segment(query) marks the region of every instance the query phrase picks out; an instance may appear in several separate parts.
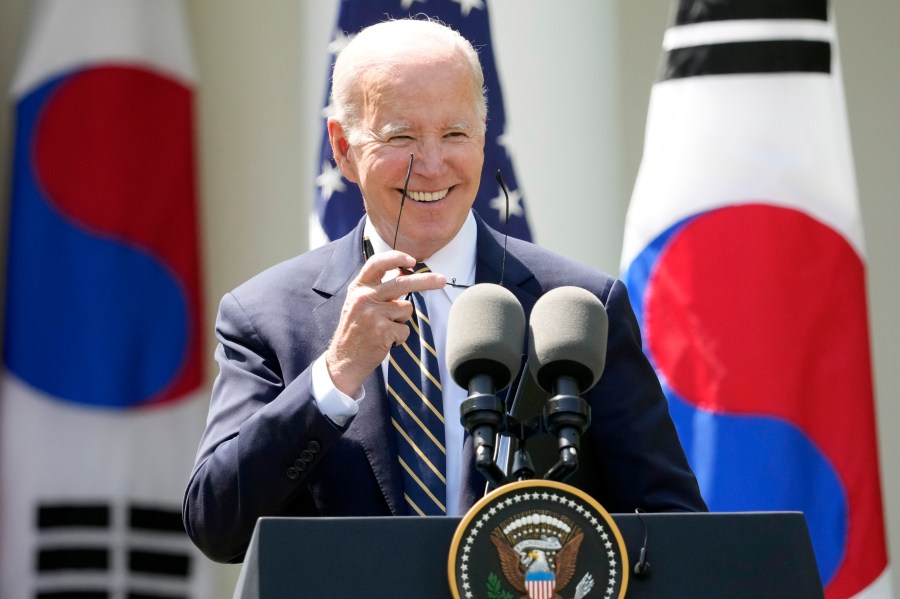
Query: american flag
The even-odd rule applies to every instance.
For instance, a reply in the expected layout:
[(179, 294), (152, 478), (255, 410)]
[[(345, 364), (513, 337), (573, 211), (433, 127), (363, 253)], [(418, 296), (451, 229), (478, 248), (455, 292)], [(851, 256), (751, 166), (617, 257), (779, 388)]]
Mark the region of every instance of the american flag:
[[(523, 195), (518, 186), (507, 143), (504, 104), (492, 47), (487, 0), (340, 0), (337, 21), (328, 49), (331, 63), (359, 29), (385, 20), (420, 15), (436, 18), (460, 32), (478, 50), (484, 73), (488, 102), (488, 117), (482, 178), (474, 209), (491, 226), (514, 237), (531, 240), (531, 233), (527, 222)], [(326, 119), (329, 112), (330, 76), (323, 106), (321, 146), (315, 193), (315, 208), (317, 219), (313, 219), (310, 234), (313, 246), (343, 236), (356, 226), (364, 211), (362, 197), (357, 187), (343, 178), (333, 159), (327, 133)], [(498, 169), (509, 191), (509, 213), (508, 230), (505, 225), (506, 199), (495, 178)]]

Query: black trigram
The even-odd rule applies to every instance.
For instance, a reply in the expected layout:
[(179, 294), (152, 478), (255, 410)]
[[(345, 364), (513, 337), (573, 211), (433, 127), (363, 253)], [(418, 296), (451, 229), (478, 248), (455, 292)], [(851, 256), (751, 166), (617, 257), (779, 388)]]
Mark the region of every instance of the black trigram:
[(56, 503), (39, 505), (36, 512), (37, 546), (33, 560), (36, 583), (33, 599), (189, 599), (192, 571), (192, 555), (178, 508), (100, 503)]

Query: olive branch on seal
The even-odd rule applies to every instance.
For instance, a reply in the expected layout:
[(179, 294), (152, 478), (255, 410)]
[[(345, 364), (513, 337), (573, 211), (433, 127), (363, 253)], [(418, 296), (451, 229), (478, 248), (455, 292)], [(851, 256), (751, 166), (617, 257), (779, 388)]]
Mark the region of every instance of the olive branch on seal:
[(502, 584), (500, 578), (494, 573), (490, 573), (487, 582), (487, 599), (514, 599), (512, 594), (502, 588)]

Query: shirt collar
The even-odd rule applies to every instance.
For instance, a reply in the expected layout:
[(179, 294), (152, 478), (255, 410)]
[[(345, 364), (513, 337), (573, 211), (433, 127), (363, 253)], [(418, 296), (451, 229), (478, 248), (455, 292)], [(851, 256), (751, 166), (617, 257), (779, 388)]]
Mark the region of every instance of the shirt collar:
[[(475, 280), (475, 274), (477, 235), (477, 226), (473, 213), (469, 211), (467, 218), (457, 234), (442, 248), (425, 261), (429, 268), (434, 272), (443, 274), (447, 277), (447, 281), (462, 285), (473, 285)], [(369, 238), (375, 253), (379, 253), (390, 250), (390, 246), (384, 241), (367, 218), (364, 229), (364, 235)]]

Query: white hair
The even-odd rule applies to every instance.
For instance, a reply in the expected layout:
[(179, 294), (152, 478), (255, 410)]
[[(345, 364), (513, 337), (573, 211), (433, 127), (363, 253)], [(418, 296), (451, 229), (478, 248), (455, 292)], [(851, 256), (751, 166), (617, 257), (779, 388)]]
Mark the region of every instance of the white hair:
[(332, 117), (343, 125), (349, 136), (354, 136), (360, 125), (361, 74), (375, 70), (386, 70), (395, 65), (411, 58), (431, 55), (460, 56), (469, 64), (472, 74), (475, 103), (480, 125), (484, 127), (487, 111), (487, 104), (483, 73), (477, 52), (469, 41), (456, 31), (437, 20), (429, 19), (403, 19), (386, 21), (365, 28), (359, 32), (339, 54), (333, 67), (331, 101)]

